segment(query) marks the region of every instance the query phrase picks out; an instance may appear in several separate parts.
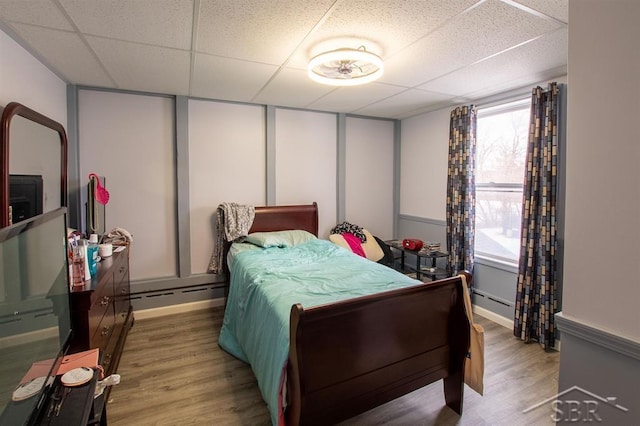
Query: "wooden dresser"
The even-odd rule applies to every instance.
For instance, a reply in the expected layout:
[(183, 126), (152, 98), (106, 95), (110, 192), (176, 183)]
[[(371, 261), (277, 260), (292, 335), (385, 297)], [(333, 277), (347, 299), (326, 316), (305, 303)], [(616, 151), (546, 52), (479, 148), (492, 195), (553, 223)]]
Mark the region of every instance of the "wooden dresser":
[(134, 320), (130, 302), (129, 259), (129, 251), (127, 247), (123, 251), (115, 253), (110, 257), (99, 262), (96, 276), (81, 287), (71, 288), (71, 310), (73, 335), (70, 349), (70, 353), (96, 348), (101, 350), (102, 359), (101, 363), (105, 373), (105, 377), (116, 372), (122, 350), (129, 330), (132, 326)]

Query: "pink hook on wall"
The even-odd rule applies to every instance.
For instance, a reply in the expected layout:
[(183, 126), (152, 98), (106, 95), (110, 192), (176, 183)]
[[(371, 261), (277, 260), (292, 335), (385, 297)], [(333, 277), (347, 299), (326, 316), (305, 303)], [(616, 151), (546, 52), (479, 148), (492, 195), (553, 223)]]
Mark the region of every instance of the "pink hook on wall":
[(95, 197), (98, 202), (104, 205), (108, 203), (110, 195), (108, 191), (101, 185), (100, 180), (98, 175), (94, 173), (89, 174), (89, 179), (95, 179), (96, 184), (95, 193)]

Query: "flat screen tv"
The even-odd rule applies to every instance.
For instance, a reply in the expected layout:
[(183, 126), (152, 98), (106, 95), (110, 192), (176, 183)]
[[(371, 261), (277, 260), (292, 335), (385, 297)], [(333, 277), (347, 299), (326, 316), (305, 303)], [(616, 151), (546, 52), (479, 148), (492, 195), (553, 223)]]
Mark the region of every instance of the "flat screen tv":
[(21, 175), (13, 174), (9, 176), (9, 199), (11, 223), (16, 223), (43, 213), (43, 179), (41, 175)]
[(66, 208), (60, 208), (0, 229), (0, 425), (31, 425), (39, 422), (51, 393), (57, 369), (70, 344), (71, 322), (67, 258), (66, 217)]

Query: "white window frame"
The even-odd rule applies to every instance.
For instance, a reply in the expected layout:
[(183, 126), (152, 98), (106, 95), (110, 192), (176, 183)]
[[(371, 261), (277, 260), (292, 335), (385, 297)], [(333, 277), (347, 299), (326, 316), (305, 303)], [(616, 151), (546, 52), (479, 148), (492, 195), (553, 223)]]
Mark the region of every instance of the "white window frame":
[[(478, 106), (477, 120), (495, 115), (507, 113), (513, 111), (530, 108), (531, 102), (530, 97), (526, 97), (511, 101), (505, 101), (501, 103), (483, 107)], [(517, 255), (515, 260), (488, 252), (479, 251), (474, 247), (476, 259), (485, 264), (512, 272), (517, 272), (519, 257)], [(478, 182), (476, 179), (476, 203), (477, 201), (477, 193), (485, 189), (489, 189), (494, 188), (506, 192), (518, 192), (522, 195), (524, 183), (512, 183)], [(477, 244), (478, 233), (476, 232), (475, 240)], [(524, 167), (523, 169), (523, 179), (524, 177)]]

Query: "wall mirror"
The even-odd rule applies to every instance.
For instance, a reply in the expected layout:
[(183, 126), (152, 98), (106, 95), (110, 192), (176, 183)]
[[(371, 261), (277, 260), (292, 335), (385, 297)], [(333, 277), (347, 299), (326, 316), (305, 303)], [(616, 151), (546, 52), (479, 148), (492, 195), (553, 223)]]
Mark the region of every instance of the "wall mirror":
[(2, 111), (0, 132), (2, 142), (0, 184), (2, 195), (0, 202), (0, 227), (6, 227), (12, 222), (16, 222), (29, 211), (33, 211), (33, 204), (39, 204), (37, 213), (45, 213), (67, 205), (67, 137), (63, 125), (19, 103), (11, 102)]

